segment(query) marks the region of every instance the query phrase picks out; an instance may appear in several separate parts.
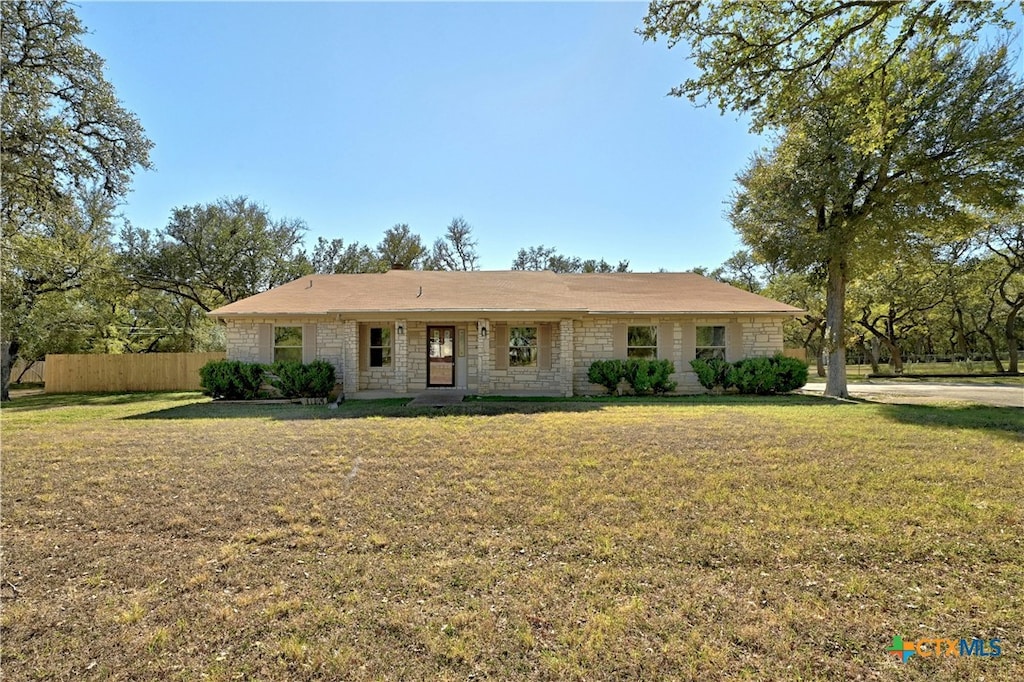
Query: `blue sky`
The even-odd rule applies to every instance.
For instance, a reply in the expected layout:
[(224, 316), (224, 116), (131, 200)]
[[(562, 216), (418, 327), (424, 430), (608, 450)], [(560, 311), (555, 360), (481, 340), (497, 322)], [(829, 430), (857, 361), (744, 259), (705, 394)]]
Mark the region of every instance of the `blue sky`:
[(691, 72), (684, 49), (643, 42), (634, 32), (646, 12), (645, 3), (84, 3), (76, 10), (90, 32), (85, 43), (106, 60), (107, 75), (125, 106), (137, 114), (154, 144), (154, 170), (137, 175), (123, 214), (135, 225), (152, 229), (165, 227), (172, 208), (241, 194), (266, 205), (274, 217), (301, 218), (308, 226), (307, 245), (321, 236), (376, 245), (385, 229), (405, 222), (430, 245), (455, 215), (464, 217), (474, 228), (483, 269), (508, 269), (519, 247), (544, 244), (584, 258), (628, 259), (636, 272), (718, 265), (741, 245), (722, 215), (736, 174), (763, 141), (748, 133), (745, 120), (665, 95)]

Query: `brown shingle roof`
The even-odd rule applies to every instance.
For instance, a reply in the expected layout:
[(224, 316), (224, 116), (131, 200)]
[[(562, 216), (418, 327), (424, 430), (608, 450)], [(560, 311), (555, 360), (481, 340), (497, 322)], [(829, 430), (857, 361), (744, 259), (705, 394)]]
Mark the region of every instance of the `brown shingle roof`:
[(566, 312), (589, 313), (755, 313), (797, 314), (799, 309), (695, 274), (675, 273), (558, 274), (546, 271), (402, 271), (367, 274), (311, 275), (214, 310), (208, 314), (217, 317), (265, 315), (390, 312), (399, 313), (432, 312)]

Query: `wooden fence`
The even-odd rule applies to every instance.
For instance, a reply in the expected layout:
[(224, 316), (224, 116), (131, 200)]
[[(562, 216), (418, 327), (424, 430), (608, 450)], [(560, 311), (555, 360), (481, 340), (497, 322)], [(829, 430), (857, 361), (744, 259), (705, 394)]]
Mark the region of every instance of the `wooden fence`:
[(160, 353), (108, 355), (98, 354), (67, 354), (47, 355), (45, 366), (45, 393), (158, 391), (165, 390), (200, 390), (199, 368), (210, 361), (225, 359), (225, 353), (221, 352), (206, 353)]
[(793, 358), (798, 359), (802, 361), (807, 362), (807, 354), (805, 348), (784, 348), (782, 352), (784, 356)]
[(38, 361), (30, 362), (19, 357), (12, 368), (11, 377), (12, 384), (20, 378), (21, 382), (26, 383), (42, 383), (44, 380), (44, 375), (45, 361)]

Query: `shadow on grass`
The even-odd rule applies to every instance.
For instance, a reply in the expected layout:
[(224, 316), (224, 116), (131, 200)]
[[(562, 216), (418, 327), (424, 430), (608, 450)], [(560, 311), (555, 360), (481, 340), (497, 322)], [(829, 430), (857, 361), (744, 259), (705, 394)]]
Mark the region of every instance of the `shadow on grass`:
[(835, 407), (843, 404), (817, 397), (796, 395), (776, 396), (701, 396), (671, 397), (613, 397), (537, 398), (487, 397), (471, 396), (461, 403), (439, 407), (421, 406), (411, 407), (406, 404), (413, 398), (345, 401), (337, 407), (258, 403), (247, 404), (206, 402), (183, 405), (125, 417), (129, 420), (258, 418), (288, 420), (318, 419), (405, 418), (463, 416), (498, 416), (511, 414), (574, 413), (602, 410), (615, 407), (642, 406), (745, 406), (750, 405)]
[(37, 394), (22, 396), (13, 396), (11, 401), (2, 404), (3, 412), (24, 412), (71, 407), (88, 406), (113, 406), (140, 403), (151, 400), (172, 401), (193, 401), (201, 395), (196, 392), (140, 392), (122, 393), (99, 393)]
[(1024, 438), (1024, 411), (1019, 408), (973, 405), (951, 406), (875, 403), (882, 416), (897, 422), (922, 426), (958, 429), (980, 429), (1016, 439)]

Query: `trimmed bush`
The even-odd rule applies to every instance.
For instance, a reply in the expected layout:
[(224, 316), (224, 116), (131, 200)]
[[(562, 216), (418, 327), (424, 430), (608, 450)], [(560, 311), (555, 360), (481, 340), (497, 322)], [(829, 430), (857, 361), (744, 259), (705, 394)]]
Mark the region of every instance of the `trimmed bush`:
[(770, 358), (758, 357), (752, 357), (734, 363), (728, 374), (728, 384), (737, 388), (740, 393), (765, 395), (776, 392), (777, 378), (776, 366)]
[(636, 395), (642, 395), (650, 393), (663, 394), (674, 390), (678, 384), (670, 380), (670, 375), (675, 371), (674, 364), (668, 360), (651, 360), (635, 358), (631, 358), (624, 363), (624, 377)]
[(602, 385), (608, 390), (609, 394), (615, 394), (620, 382), (624, 377), (624, 364), (621, 360), (615, 359), (609, 360), (599, 360), (592, 362), (588, 370), (588, 382), (595, 384)]
[(759, 357), (749, 358), (733, 363), (718, 359), (707, 360), (697, 359), (690, 362), (702, 386), (709, 390), (735, 388), (742, 394), (768, 394), (789, 392), (806, 385), (808, 373), (808, 365), (802, 361), (780, 355), (770, 357)]
[(721, 359), (715, 358), (708, 360), (698, 358), (689, 362), (697, 376), (698, 380), (703, 387), (709, 390), (713, 390), (717, 388), (725, 389), (730, 387), (729, 380), (729, 373), (732, 367), (731, 363)]
[(335, 369), (329, 362), (318, 360), (308, 364), (295, 361), (276, 362), (270, 367), (269, 382), (275, 388), (286, 398), (326, 398), (334, 388), (335, 382)]
[(785, 356), (780, 354), (773, 357), (773, 361), (777, 362), (777, 392), (789, 392), (800, 388), (806, 385), (808, 377), (808, 364), (798, 359)]
[(221, 360), (210, 362), (200, 368), (200, 383), (204, 393), (218, 399), (250, 400), (257, 397), (262, 384), (265, 370), (264, 366), (256, 363), (247, 363), (239, 361)]

